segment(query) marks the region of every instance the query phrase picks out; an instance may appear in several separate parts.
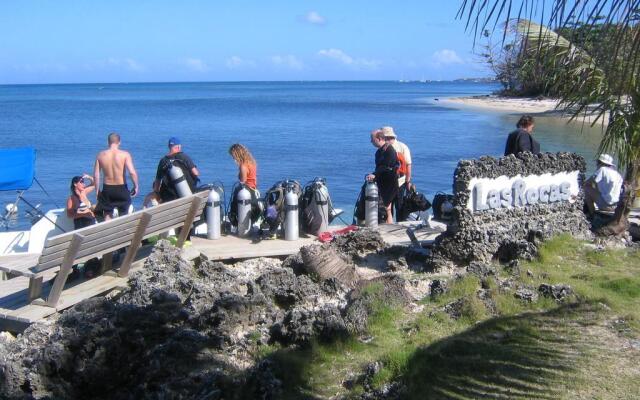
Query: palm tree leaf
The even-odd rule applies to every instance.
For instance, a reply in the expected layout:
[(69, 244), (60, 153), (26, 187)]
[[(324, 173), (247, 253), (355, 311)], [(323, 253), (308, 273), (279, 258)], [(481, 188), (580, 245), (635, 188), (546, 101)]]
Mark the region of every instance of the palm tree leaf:
[[(524, 40), (523, 47), (529, 58), (521, 65), (526, 68), (543, 67), (546, 84), (561, 94), (559, 107), (576, 119), (591, 114), (597, 120), (610, 117), (599, 150), (616, 153), (622, 167), (629, 166), (640, 157), (640, 0), (576, 0), (572, 2), (565, 0), (546, 0), (463, 0), (456, 18), (466, 19), (465, 30), (474, 32), (474, 41), (491, 22), (495, 28), (506, 12), (506, 21), (512, 21), (503, 29), (502, 42), (506, 42), (509, 25), (513, 26), (512, 10), (518, 9), (515, 28)], [(580, 26), (592, 27), (592, 43), (603, 43), (603, 48), (594, 47), (597, 54), (591, 54), (572, 43), (572, 33), (578, 33)], [(569, 33), (568, 38), (558, 34), (558, 29)]]

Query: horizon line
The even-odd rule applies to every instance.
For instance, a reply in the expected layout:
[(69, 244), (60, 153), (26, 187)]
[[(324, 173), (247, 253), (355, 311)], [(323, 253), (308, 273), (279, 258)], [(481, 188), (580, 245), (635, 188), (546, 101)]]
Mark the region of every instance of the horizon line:
[(233, 80), (225, 81), (221, 80), (201, 81), (133, 81), (111, 82), (52, 82), (30, 83), (0, 83), (0, 86), (25, 86), (48, 85), (116, 85), (139, 84), (167, 84), (204, 83), (271, 83), (276, 82), (283, 83), (287, 83), (344, 82), (388, 82), (411, 83), (446, 82), (451, 82), (469, 80), (496, 80), (492, 77), (468, 77), (464, 78), (459, 78), (443, 80), (431, 79), (408, 79), (410, 80), (398, 79), (360, 80), (348, 79), (308, 80)]

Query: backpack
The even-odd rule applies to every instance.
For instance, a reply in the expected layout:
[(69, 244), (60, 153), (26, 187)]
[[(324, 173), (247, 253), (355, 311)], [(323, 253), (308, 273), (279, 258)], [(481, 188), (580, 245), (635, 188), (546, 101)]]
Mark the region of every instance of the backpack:
[(400, 152), (396, 152), (397, 157), (398, 161), (396, 171), (397, 176), (401, 177), (406, 175), (408, 171), (407, 163), (404, 155)]
[(434, 197), (433, 202), (433, 215), (435, 219), (451, 220), (452, 215), (454, 196), (451, 194), (446, 194), (442, 192), (438, 192)]
[(399, 188), (397, 213), (396, 217), (397, 221), (406, 221), (411, 213), (421, 211), (425, 211), (431, 208), (431, 203), (426, 199), (425, 195), (417, 191), (414, 185), (410, 185), (408, 189), (406, 183)]
[(192, 192), (195, 192), (196, 186), (196, 181), (183, 161), (178, 158), (170, 158), (165, 156), (163, 159), (163, 175), (161, 181), (160, 192), (160, 196), (163, 202), (174, 200), (180, 198), (175, 188), (171, 183), (171, 178), (169, 174), (169, 171), (171, 164), (180, 168)]

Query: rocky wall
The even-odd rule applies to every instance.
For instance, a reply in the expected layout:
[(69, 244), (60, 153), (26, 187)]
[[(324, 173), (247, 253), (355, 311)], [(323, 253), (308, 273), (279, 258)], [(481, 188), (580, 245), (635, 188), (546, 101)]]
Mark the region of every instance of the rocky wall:
[[(313, 341), (330, 343), (350, 335), (361, 335), (367, 327), (369, 314), (378, 302), (403, 306), (422, 297), (412, 297), (405, 279), (396, 274), (387, 274), (371, 279), (348, 279), (350, 289), (333, 277), (326, 279), (306, 273), (309, 269), (299, 253), (285, 262), (266, 258), (246, 260), (231, 265), (200, 258), (193, 263), (184, 259), (180, 250), (161, 240), (140, 270), (133, 272), (124, 291), (110, 298), (101, 297), (85, 300), (49, 321), (31, 325), (21, 336), (0, 335), (0, 399), (279, 399), (282, 382), (275, 377), (272, 365), (277, 356), (259, 356), (267, 343), (282, 348), (282, 352), (309, 345)], [(338, 243), (318, 245), (309, 254), (330, 253), (348, 261), (349, 256), (342, 249), (356, 252), (356, 244), (374, 254), (382, 253), (384, 244), (378, 232), (365, 230), (349, 234)]]
[(589, 237), (589, 225), (582, 210), (583, 204), (583, 193), (581, 189), (577, 197), (571, 201), (564, 201), (553, 203), (541, 203), (510, 208), (500, 208), (474, 212), (466, 208), (471, 196), (470, 183), (473, 178), (490, 178), (541, 175), (547, 173), (555, 174), (563, 172), (579, 171), (578, 185), (582, 187), (586, 165), (583, 158), (573, 153), (546, 153), (535, 155), (528, 152), (501, 158), (485, 157), (475, 160), (460, 160), (454, 174), (454, 195), (452, 219), (446, 233), (437, 238), (428, 267), (435, 268), (444, 263), (467, 264), (472, 261), (488, 261), (496, 257), (504, 261), (516, 258), (529, 258), (536, 254), (538, 241), (559, 233), (567, 233), (579, 237)]

